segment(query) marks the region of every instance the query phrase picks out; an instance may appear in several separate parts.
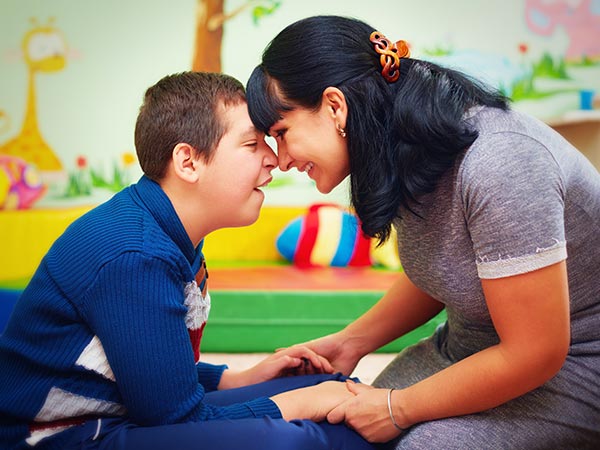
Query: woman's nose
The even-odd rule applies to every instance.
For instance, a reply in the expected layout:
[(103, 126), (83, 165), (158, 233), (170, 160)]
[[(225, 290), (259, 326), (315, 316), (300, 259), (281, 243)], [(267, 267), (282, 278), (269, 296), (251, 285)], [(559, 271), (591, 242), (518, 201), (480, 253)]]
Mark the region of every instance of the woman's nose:
[(278, 149), (278, 155), (279, 169), (282, 171), (286, 171), (290, 170), (292, 166), (293, 160), (289, 155), (282, 147), (283, 146), (279, 146)]

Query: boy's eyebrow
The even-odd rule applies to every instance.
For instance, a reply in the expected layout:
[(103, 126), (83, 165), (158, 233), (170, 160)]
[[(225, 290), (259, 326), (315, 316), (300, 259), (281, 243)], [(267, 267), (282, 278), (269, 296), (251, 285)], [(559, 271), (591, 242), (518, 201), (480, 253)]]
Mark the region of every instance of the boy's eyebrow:
[(256, 138), (257, 134), (259, 134), (259, 132), (254, 126), (250, 126), (248, 129), (243, 132), (242, 131), (241, 138), (244, 139), (252, 139)]

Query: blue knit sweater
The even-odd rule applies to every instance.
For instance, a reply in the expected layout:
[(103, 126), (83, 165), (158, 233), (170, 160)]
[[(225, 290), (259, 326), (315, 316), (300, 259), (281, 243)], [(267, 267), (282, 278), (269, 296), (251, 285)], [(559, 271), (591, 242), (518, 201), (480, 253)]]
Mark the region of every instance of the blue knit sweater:
[(272, 400), (264, 398), (226, 407), (216, 407), (203, 403), (205, 392), (216, 389), (225, 366), (216, 366), (197, 362), (198, 350), (192, 342), (198, 342), (207, 314), (204, 262), (200, 247), (194, 247), (168, 198), (158, 184), (143, 176), (138, 183), (123, 190), (73, 223), (49, 250), (18, 302), (4, 333), (0, 338), (0, 448), (54, 447), (74, 424), (99, 417), (119, 416), (143, 426), (225, 418), (282, 417)]

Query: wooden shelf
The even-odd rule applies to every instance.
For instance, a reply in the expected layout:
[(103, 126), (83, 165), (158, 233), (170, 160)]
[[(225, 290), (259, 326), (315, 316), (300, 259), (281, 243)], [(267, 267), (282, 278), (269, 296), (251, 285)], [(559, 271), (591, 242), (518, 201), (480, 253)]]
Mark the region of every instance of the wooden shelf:
[(572, 125), (576, 124), (591, 123), (600, 123), (600, 110), (573, 110), (575, 111), (570, 111), (561, 116), (545, 120), (547, 124), (553, 127), (560, 127)]
[(546, 120), (546, 123), (551, 126), (583, 153), (600, 172), (600, 110), (582, 111), (571, 111), (560, 117)]

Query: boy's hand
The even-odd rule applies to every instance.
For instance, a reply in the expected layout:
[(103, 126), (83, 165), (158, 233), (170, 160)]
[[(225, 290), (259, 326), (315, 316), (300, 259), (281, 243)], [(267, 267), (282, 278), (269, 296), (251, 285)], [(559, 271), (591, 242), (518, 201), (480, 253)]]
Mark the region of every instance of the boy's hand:
[(354, 395), (347, 387), (346, 383), (335, 381), (327, 381), (314, 386), (307, 387), (278, 394), (270, 398), (278, 405), (284, 420), (307, 419), (317, 422), (324, 421), (329, 412), (344, 402), (354, 397)]
[(304, 346), (296, 346), (278, 351), (272, 354), (251, 368), (238, 372), (227, 370), (223, 373), (218, 389), (227, 389), (245, 386), (259, 383), (283, 376), (303, 375), (310, 374), (333, 373), (334, 369), (326, 359)]

